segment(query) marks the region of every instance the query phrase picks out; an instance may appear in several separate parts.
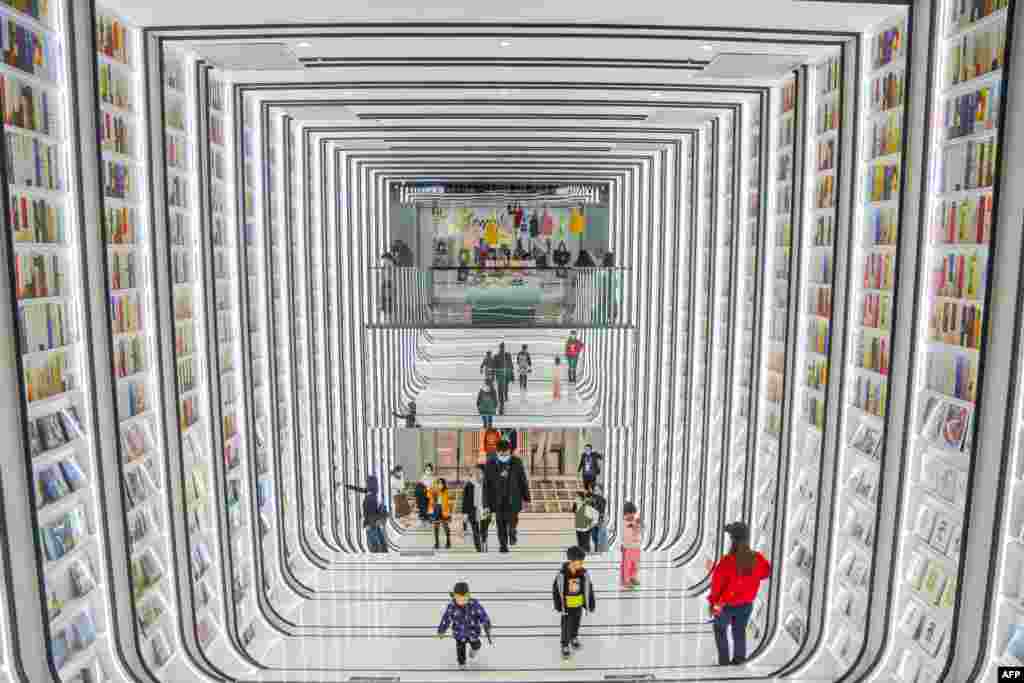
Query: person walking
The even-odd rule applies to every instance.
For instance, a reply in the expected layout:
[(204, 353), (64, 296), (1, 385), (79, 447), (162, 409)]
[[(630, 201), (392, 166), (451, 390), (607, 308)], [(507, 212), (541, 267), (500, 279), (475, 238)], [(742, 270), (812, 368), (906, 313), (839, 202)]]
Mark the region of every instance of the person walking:
[(600, 461), (604, 459), (600, 454), (593, 451), (592, 445), (588, 443), (585, 446), (580, 458), (578, 466), (578, 474), (582, 475), (583, 486), (586, 491), (591, 491), (601, 470), (600, 467)]
[(405, 419), (405, 428), (410, 429), (418, 428), (420, 426), (417, 422), (417, 409), (415, 401), (410, 401), (408, 405), (408, 413), (403, 414), (396, 411), (392, 413), (396, 418)]
[(590, 552), (590, 542), (592, 531), (597, 525), (599, 514), (595, 508), (590, 504), (587, 495), (583, 490), (576, 493), (576, 500), (573, 506), (573, 510), (575, 523), (575, 528), (577, 539), (577, 546), (585, 552)]
[(568, 363), (568, 378), (570, 383), (575, 383), (577, 380), (577, 365), (579, 360), (579, 356), (582, 352), (584, 348), (584, 344), (576, 335), (576, 331), (572, 331), (566, 343), (565, 349), (565, 353)]
[(438, 637), (444, 639), (450, 626), (456, 643), (457, 662), (460, 668), (465, 668), (467, 661), (467, 645), (471, 646), (468, 655), (470, 660), (475, 659), (482, 646), (480, 638), (482, 630), (486, 635), (489, 643), (493, 645), (491, 634), (492, 625), (487, 613), (479, 602), (471, 597), (468, 583), (459, 581), (455, 584), (451, 593), (452, 600), (446, 608), (438, 628)]
[(510, 353), (506, 350), (503, 341), (499, 346), (498, 352), (496, 358), (496, 377), (498, 392), (498, 414), (503, 416), (505, 409), (505, 405), (508, 401), (509, 395), (509, 386), (514, 376), (514, 369), (512, 357)]
[(643, 524), (635, 504), (631, 502), (626, 502), (623, 507), (624, 511), (623, 522), (622, 555), (620, 569), (620, 583), (623, 588), (636, 588), (639, 584), (637, 578), (642, 539)]
[(446, 540), (446, 549), (451, 549), (450, 526), (451, 508), (449, 491), (446, 482), (443, 478), (438, 478), (429, 492), (430, 515), (433, 525), (435, 543), (434, 550), (440, 549), (439, 532), (443, 527)]
[(516, 361), (519, 377), (519, 385), (524, 395), (527, 389), (528, 376), (532, 371), (532, 360), (525, 343), (517, 354)]
[(387, 513), (379, 501), (378, 494), (378, 481), (376, 476), (369, 474), (366, 478), (366, 488), (346, 484), (346, 489), (365, 494), (363, 505), (363, 524), (370, 553), (387, 553), (388, 549), (383, 527), (383, 521), (387, 519)]
[[(748, 525), (739, 521), (725, 526), (725, 531), (731, 538), (730, 551), (711, 567), (711, 589), (708, 596), (710, 611), (714, 621), (714, 633), (718, 656), (719, 665), (738, 665), (745, 662), (747, 654), (746, 631), (753, 609), (753, 604), (759, 590), (761, 581), (771, 576), (771, 565), (762, 553), (752, 550), (749, 544), (750, 534)], [(733, 651), (731, 659), (726, 631), (732, 631)]]
[(421, 526), (430, 526), (429, 511), (429, 491), (433, 488), (435, 479), (432, 463), (427, 463), (420, 481), (416, 483), (415, 493), (418, 509), (418, 515)]
[(558, 401), (561, 396), (561, 368), (560, 357), (556, 355), (554, 359), (554, 363), (552, 373), (552, 397), (554, 401)]
[(517, 533), (518, 519), (524, 503), (529, 503), (531, 499), (528, 480), (521, 459), (509, 453), (509, 444), (505, 441), (499, 442), (497, 458), (485, 465), (485, 479), (486, 507), (496, 516), (499, 546), (499, 551), (503, 553), (509, 552), (509, 545), (517, 545)]
[(599, 484), (594, 485), (590, 498), (590, 503), (599, 514), (599, 518), (597, 524), (592, 530), (592, 547), (594, 553), (602, 553), (606, 551), (608, 543), (607, 520), (606, 516), (607, 508), (607, 500), (602, 496), (603, 490)]
[(582, 649), (578, 636), (581, 619), (584, 612), (592, 614), (596, 611), (596, 603), (592, 583), (584, 565), (586, 553), (578, 547), (572, 547), (567, 550), (567, 561), (563, 563), (553, 582), (552, 593), (555, 611), (561, 614), (561, 653), (564, 660), (572, 656), (572, 650)]
[(494, 416), (498, 406), (498, 400), (494, 390), (493, 385), (485, 380), (484, 384), (478, 392), (476, 403), (485, 429), (489, 429), (493, 427), (494, 421)]
[(486, 552), (486, 538), (481, 537), (480, 519), (484, 516), (489, 516), (484, 500), (483, 467), (479, 465), (472, 469), (471, 480), (464, 484), (462, 506), (462, 512), (471, 531), (474, 544), (477, 552)]
[(484, 375), (485, 383), (493, 384), (495, 380), (497, 367), (495, 358), (490, 350), (486, 351), (486, 352), (480, 367), (480, 373)]

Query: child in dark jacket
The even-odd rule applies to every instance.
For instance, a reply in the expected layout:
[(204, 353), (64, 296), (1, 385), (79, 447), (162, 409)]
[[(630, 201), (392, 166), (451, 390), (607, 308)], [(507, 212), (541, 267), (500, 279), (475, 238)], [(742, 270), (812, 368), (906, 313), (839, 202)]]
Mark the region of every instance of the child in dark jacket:
[(585, 552), (578, 547), (572, 547), (567, 550), (567, 561), (562, 566), (555, 578), (553, 585), (553, 596), (555, 611), (561, 613), (561, 656), (566, 659), (570, 657), (573, 649), (578, 649), (582, 647), (578, 637), (581, 619), (584, 612), (593, 613), (597, 610), (591, 578), (584, 567)]
[(387, 553), (388, 549), (386, 537), (384, 531), (384, 525), (388, 517), (386, 509), (378, 500), (378, 479), (370, 474), (366, 479), (366, 488), (346, 484), (347, 489), (365, 494), (363, 506), (363, 525), (366, 532), (367, 542), (371, 553)]
[(467, 582), (457, 582), (451, 594), (452, 601), (448, 604), (438, 628), (438, 638), (444, 638), (450, 626), (456, 642), (457, 661), (460, 667), (466, 667), (466, 644), (470, 645), (469, 659), (475, 659), (482, 645), (480, 640), (481, 630), (486, 633), (488, 642), (493, 644), (491, 637), (491, 622), (485, 610), (477, 600), (471, 598)]

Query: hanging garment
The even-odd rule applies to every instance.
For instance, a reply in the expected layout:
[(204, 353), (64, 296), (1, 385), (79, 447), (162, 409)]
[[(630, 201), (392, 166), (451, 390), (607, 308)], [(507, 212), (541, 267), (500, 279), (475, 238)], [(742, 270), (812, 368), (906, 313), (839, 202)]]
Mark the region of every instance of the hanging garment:
[(498, 234), (498, 227), (496, 223), (493, 219), (488, 219), (484, 227), (484, 233), (483, 238), (486, 243), (491, 246), (497, 246), (499, 237)]
[(543, 218), (543, 234), (547, 236), (553, 235), (555, 227), (555, 223), (554, 218), (546, 209)]
[(530, 217), (529, 222), (529, 233), (531, 237), (535, 238), (540, 235), (540, 222), (538, 216), (536, 212)]
[(583, 213), (574, 207), (571, 210), (569, 221), (569, 231), (574, 235), (580, 235), (584, 232), (585, 224)]

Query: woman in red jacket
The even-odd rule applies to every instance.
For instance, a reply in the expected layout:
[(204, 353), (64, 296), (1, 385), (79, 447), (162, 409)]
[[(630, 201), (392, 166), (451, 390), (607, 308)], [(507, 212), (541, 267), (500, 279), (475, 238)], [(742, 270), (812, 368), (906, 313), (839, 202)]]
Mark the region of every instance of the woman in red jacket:
[[(726, 525), (725, 530), (731, 538), (731, 546), (728, 554), (722, 557), (712, 569), (711, 589), (708, 597), (714, 622), (714, 632), (720, 665), (737, 665), (745, 662), (747, 653), (746, 640), (746, 628), (753, 610), (753, 603), (757, 595), (761, 581), (769, 577), (771, 572), (770, 564), (762, 554), (751, 549), (749, 543), (749, 528), (742, 521)], [(729, 657), (729, 645), (726, 633), (727, 628), (731, 630), (733, 642), (733, 658)]]

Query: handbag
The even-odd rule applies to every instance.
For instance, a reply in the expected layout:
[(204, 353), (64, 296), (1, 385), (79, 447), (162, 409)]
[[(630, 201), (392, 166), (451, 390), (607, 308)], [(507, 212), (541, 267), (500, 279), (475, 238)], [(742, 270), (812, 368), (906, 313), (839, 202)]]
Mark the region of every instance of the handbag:
[(555, 265), (563, 267), (569, 264), (571, 258), (571, 254), (563, 240), (556, 249), (553, 255), (553, 261)]
[(397, 517), (403, 517), (411, 514), (411, 507), (406, 496), (403, 494), (394, 494), (394, 507)]

